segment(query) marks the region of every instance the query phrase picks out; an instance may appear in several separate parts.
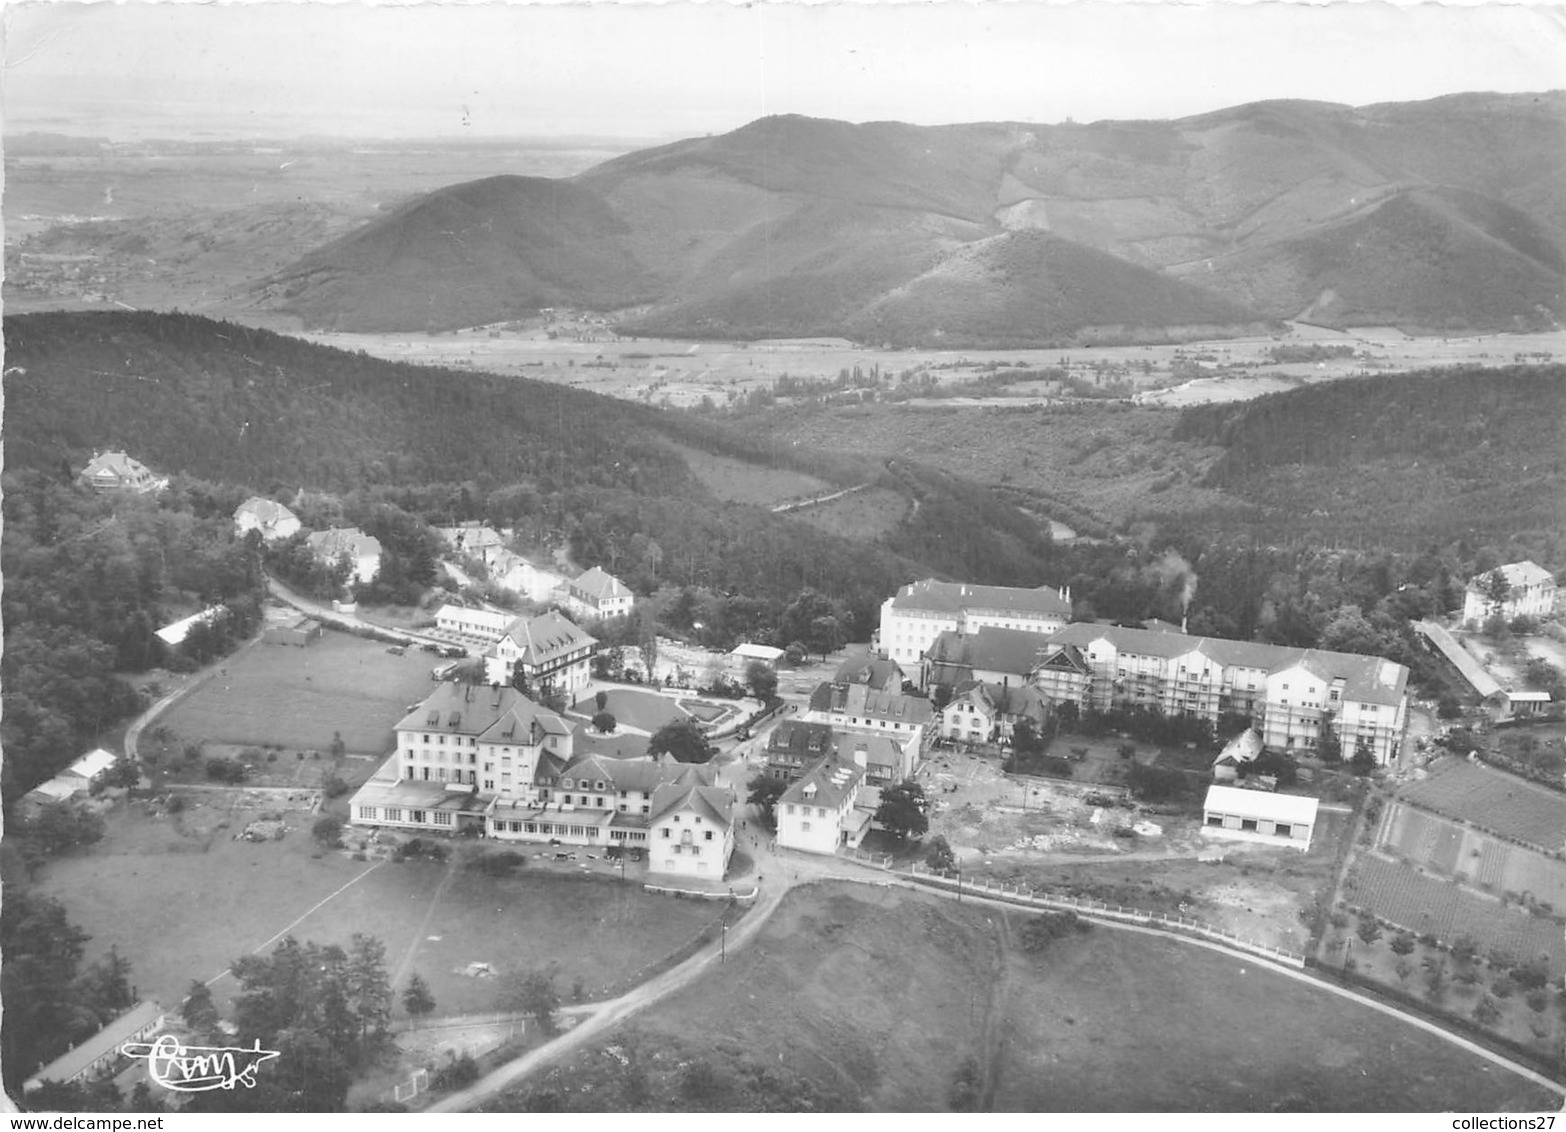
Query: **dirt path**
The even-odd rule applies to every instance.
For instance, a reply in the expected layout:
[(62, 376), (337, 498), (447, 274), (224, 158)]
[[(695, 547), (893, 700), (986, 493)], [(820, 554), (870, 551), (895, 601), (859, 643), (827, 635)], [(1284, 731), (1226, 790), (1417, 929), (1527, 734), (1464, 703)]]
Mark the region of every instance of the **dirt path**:
[(1007, 982), (1008, 970), (1007, 956), (1010, 943), (1010, 930), (1007, 916), (1002, 914), (994, 919), (996, 926), (988, 997), (985, 1007), (979, 1054), (982, 1075), (977, 1110), (981, 1112), (993, 1112), (998, 1079), (998, 1067), (1004, 1043), (1003, 1021), (1006, 1015), (1008, 1000)]
[(259, 644), (263, 637), (259, 634), (235, 651), (193, 674), (177, 689), (163, 696), (140, 715), (128, 726), (124, 741), (124, 756), (133, 763), (138, 760), (139, 739), (143, 731), (161, 715), (181, 699), (202, 687), (220, 673), (225, 672), (227, 664)]
[[(573, 1029), (488, 1074), (473, 1085), (427, 1108), (428, 1112), (468, 1112), (540, 1070), (593, 1043), (635, 1013), (688, 986), (720, 962), (721, 945), (713, 943), (687, 961), (614, 1000), (602, 1004), (590, 1014), (583, 1010), (583, 1020)], [(738, 926), (727, 933), (726, 949), (732, 952), (747, 945), (759, 932), (785, 896), (788, 886), (780, 884), (767, 888)]]
[(431, 897), (424, 916), (407, 949), (390, 979), (390, 986), (395, 990), (403, 985), (412, 966), (420, 945), (424, 941), (430, 925), (441, 900), (454, 879), (458, 869), (458, 857), (453, 853), (448, 860), (445, 872)]

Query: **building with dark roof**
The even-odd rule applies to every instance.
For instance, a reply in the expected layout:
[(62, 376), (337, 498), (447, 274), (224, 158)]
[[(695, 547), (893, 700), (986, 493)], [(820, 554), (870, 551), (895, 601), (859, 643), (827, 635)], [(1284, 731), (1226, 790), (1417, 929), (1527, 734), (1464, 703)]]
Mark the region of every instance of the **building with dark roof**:
[(927, 690), (941, 684), (953, 688), (960, 684), (973, 682), (998, 683), (1025, 683), (1050, 645), (1049, 633), (986, 626), (972, 633), (948, 631), (939, 635), (921, 659), (919, 685)]
[(915, 750), (922, 750), (931, 737), (930, 725), (935, 715), (930, 701), (922, 697), (895, 692), (876, 691), (866, 684), (823, 682), (813, 692), (803, 719), (809, 722), (825, 723), (840, 731), (866, 731), (892, 735), (901, 743), (911, 742)]
[(780, 847), (822, 854), (834, 854), (840, 845), (857, 846), (868, 829), (872, 815), (856, 809), (855, 805), (865, 780), (865, 769), (854, 762), (842, 760), (835, 754), (821, 760), (813, 766), (780, 797), (776, 805), (777, 841)]
[(902, 668), (893, 660), (872, 655), (847, 659), (840, 664), (832, 679), (833, 683), (864, 684), (877, 691), (892, 692), (901, 692), (905, 678)]
[(774, 727), (768, 736), (765, 751), (766, 764), (763, 774), (786, 781), (793, 781), (802, 775), (806, 768), (818, 761), (833, 749), (834, 731), (829, 724), (798, 719), (785, 719)]
[(695, 781), (672, 781), (660, 786), (654, 793), (648, 835), (650, 872), (722, 879), (734, 847), (734, 815), (736, 800), (730, 788)]
[(624, 583), (601, 568), (595, 566), (561, 587), (558, 597), (572, 615), (590, 619), (624, 616), (633, 611), (634, 595)]
[[(1048, 654), (1032, 682), (1052, 703), (1069, 699), (1085, 709), (1142, 708), (1168, 715), (1193, 715), (1215, 723), (1221, 714), (1248, 716), (1269, 749), (1314, 751), (1329, 728), (1338, 738), (1345, 758), (1363, 746), (1382, 765), (1398, 755), (1407, 721), (1407, 667), (1379, 657), (1113, 626), (1073, 623), (1051, 637), (1051, 645), (1065, 651)], [(1088, 672), (1079, 676), (1071, 670), (1078, 656)]]
[(1041, 731), (1049, 715), (1049, 706), (1038, 689), (1024, 683), (1014, 684), (979, 682), (960, 684), (940, 714), (938, 727), (943, 738), (967, 743), (1010, 742), (1015, 724), (1025, 719), (1034, 726), (1036, 732)]
[(590, 680), (590, 662), (597, 640), (555, 610), (533, 618), (518, 617), (508, 625), (499, 639), (484, 655), (487, 683), (510, 685), (520, 672), (525, 688), (537, 695), (563, 694), (569, 696), (585, 688)]
[(901, 664), (906, 672), (918, 672), (922, 655), (942, 632), (974, 633), (986, 626), (1050, 633), (1062, 627), (1071, 619), (1070, 593), (1047, 586), (1033, 588), (989, 586), (942, 582), (932, 578), (908, 584), (882, 604), (877, 640), (878, 651)]
[(23, 1094), (32, 1093), (48, 1082), (66, 1084), (76, 1081), (86, 1082), (109, 1074), (124, 1058), (119, 1049), (126, 1043), (143, 1041), (164, 1029), (166, 1014), (158, 1002), (142, 1001), (123, 1014), (107, 1023), (103, 1028), (40, 1069), (23, 1083)]

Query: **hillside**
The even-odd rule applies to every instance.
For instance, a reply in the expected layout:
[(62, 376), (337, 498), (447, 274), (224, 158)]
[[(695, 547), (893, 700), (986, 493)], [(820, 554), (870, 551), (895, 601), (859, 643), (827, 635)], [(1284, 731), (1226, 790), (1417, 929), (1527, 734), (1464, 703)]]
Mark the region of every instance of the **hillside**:
[(1045, 125), (1002, 123), (925, 127), (885, 122), (858, 125), (793, 116), (768, 117), (721, 136), (686, 140), (609, 160), (565, 182), (501, 177), (438, 191), (327, 246), (267, 280), (259, 294), (312, 325), (352, 330), (468, 326), (553, 305), (619, 312), (624, 331), (690, 337), (840, 336), (897, 344), (1005, 345), (1151, 340), (1254, 331), (1260, 322), (1300, 316), (1331, 326), (1392, 324), (1423, 333), (1549, 327), (1566, 318), (1566, 93), (1541, 95), (1476, 94), (1359, 108), (1312, 102), (1263, 102), (1176, 121)]
[[(373, 492), (429, 521), (490, 516), (505, 525), (526, 520), (542, 539), (566, 542), (583, 566), (603, 562), (644, 592), (662, 585), (697, 586), (758, 600), (773, 611), (810, 587), (843, 604), (855, 632), (867, 635), (884, 595), (913, 577), (933, 573), (1006, 584), (1039, 584), (1051, 550), (1034, 521), (983, 488), (900, 459), (892, 471), (874, 458), (752, 441), (708, 422), (546, 383), (385, 362), (257, 330), (185, 315), (99, 313), (30, 315), (5, 319), (7, 471), (60, 478), (62, 463), (79, 468), (95, 449), (124, 449), (157, 470), (284, 496), (295, 491)], [(785, 469), (837, 487), (879, 481), (898, 508), (877, 533), (849, 539), (708, 489), (681, 453), (694, 449), (717, 458), (735, 476)]]

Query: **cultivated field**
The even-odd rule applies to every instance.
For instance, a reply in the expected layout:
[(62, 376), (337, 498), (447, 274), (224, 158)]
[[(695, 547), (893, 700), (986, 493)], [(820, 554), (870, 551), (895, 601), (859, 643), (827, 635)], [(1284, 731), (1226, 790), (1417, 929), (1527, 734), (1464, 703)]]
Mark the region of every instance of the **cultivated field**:
[[(234, 809), (235, 792), (189, 795), (189, 808), (171, 816), (142, 801), (111, 812), (104, 840), (88, 851), (51, 862), (39, 879), (40, 891), (63, 902), (70, 919), (91, 934), (89, 960), (113, 945), (133, 964), (133, 979), (143, 995), (173, 1006), (182, 1000), (192, 979), (209, 980), (286, 929), (298, 938), (346, 944), (355, 931), (371, 934), (386, 944), (388, 972), (418, 970), (432, 986), (440, 1014), (493, 1010), (494, 980), (461, 974), (472, 961), (489, 962), (497, 973), (515, 966), (550, 968), (568, 1001), (577, 978), (589, 996), (619, 986), (689, 941), (719, 910), (709, 903), (650, 896), (602, 862), (577, 862), (568, 867), (591, 876), (559, 876), (556, 864), (529, 859), (526, 872), (505, 880), (425, 862), (354, 861), (341, 852), (319, 852), (308, 833), (315, 816), (298, 811), (284, 813), (290, 830), (282, 841), (236, 842), (231, 835), (276, 802)], [(231, 978), (212, 987), (221, 1006), (237, 988)], [(448, 841), (453, 852), (473, 848)]]
[(1413, 804), (1461, 820), (1465, 820), (1490, 831), (1555, 853), (1566, 849), (1566, 795), (1487, 767), (1450, 757), (1431, 765), (1429, 777), (1399, 791), (1399, 797)]
[[(638, 1107), (742, 1109), (762, 1102), (821, 1110), (944, 1111), (953, 1100), (964, 1065), (971, 1062), (971, 1108), (1002, 1111), (1526, 1111), (1558, 1106), (1558, 1098), (1424, 1031), (1248, 961), (1160, 938), (1100, 927), (1054, 940), (1039, 954), (1020, 946), (1027, 915), (869, 887), (826, 884), (792, 892), (755, 941), (707, 979), (643, 1014), (636, 1024), (533, 1083), (573, 1109), (625, 1108), (623, 1072), (634, 1063), (653, 1089)], [(699, 1093), (682, 1084), (682, 1068), (699, 1060), (713, 1069)], [(530, 1100), (526, 1088), (506, 1095), (494, 1110), (519, 1109)]]
[(387, 654), (385, 645), (329, 630), (311, 647), (260, 644), (231, 659), (213, 679), (177, 703), (156, 722), (174, 732), (181, 743), (205, 741), (238, 747), (274, 745), (293, 750), (327, 750), (338, 732), (348, 752), (373, 755), (387, 752), (393, 744), (393, 728), (409, 707), (431, 691), (429, 654), (414, 651), (401, 656)]
[(1566, 972), (1566, 945), (1560, 921), (1531, 914), (1525, 909), (1475, 891), (1461, 884), (1429, 876), (1409, 864), (1393, 861), (1375, 854), (1362, 854), (1354, 863), (1344, 899), (1378, 917), (1420, 935), (1429, 934), (1448, 944), (1461, 935), (1469, 935), (1484, 948), (1500, 947), (1520, 959), (1547, 953), (1554, 977)]
[(1566, 864), (1526, 848), (1489, 837), (1479, 831), (1399, 804), (1393, 804), (1383, 827), (1381, 846), (1421, 867), (1497, 895), (1528, 896), (1551, 907), (1566, 910)]

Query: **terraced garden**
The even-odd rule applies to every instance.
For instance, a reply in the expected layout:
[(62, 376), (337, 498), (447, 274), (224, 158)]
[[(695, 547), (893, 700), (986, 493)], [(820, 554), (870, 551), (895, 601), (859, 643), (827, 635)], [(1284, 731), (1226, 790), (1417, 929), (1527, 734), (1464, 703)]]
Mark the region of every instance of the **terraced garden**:
[(1436, 765), (1427, 779), (1399, 791), (1399, 797), (1417, 806), (1460, 820), (1465, 820), (1504, 837), (1513, 838), (1548, 852), (1566, 851), (1566, 796), (1487, 767), (1449, 757)]

